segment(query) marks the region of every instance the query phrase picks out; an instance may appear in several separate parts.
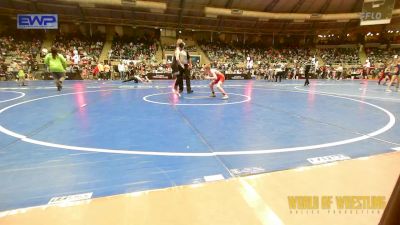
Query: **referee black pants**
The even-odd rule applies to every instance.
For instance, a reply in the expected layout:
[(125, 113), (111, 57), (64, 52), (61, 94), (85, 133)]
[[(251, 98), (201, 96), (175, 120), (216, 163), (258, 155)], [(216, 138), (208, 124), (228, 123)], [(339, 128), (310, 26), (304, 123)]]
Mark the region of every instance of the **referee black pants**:
[(275, 79), (275, 82), (278, 82), (278, 78), (280, 83), (283, 75), (283, 72), (277, 72)]
[(188, 65), (185, 64), (185, 68), (179, 67), (179, 73), (177, 76), (176, 82), (175, 85), (175, 91), (178, 87), (179, 88), (179, 92), (183, 92), (183, 79), (185, 79), (186, 83), (186, 88), (188, 93), (190, 93), (192, 91), (191, 88), (190, 73), (190, 69), (189, 71)]

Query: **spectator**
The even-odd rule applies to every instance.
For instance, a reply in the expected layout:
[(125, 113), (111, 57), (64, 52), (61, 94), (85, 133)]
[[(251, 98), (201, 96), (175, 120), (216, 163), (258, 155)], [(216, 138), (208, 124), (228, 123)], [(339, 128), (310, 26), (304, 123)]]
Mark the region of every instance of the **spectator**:
[(56, 47), (52, 47), (51, 52), (52, 53), (47, 54), (44, 61), (45, 63), (48, 67), (50, 73), (52, 73), (53, 78), (55, 81), (56, 86), (58, 91), (61, 91), (62, 87), (62, 83), (65, 78), (65, 70), (67, 66), (67, 63), (65, 59), (62, 55), (58, 53), (58, 49)]
[(111, 68), (109, 64), (105, 64), (104, 67), (104, 75), (106, 80), (111, 79)]
[(121, 60), (118, 65), (118, 71), (120, 75), (120, 79), (123, 80), (125, 80), (126, 79), (125, 74), (126, 73), (125, 66)]
[(26, 76), (22, 66), (18, 66), (18, 79), (20, 86), (28, 86), (25, 84), (25, 80)]

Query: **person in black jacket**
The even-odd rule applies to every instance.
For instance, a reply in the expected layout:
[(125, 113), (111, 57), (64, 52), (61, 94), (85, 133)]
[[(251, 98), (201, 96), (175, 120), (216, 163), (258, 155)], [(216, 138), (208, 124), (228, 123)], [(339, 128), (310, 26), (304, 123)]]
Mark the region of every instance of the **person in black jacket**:
[(305, 80), (306, 78), (304, 85), (304, 86), (308, 86), (310, 82), (309, 81), (309, 74), (312, 67), (314, 63), (314, 59), (310, 58), (308, 62), (306, 63), (305, 68)]
[(184, 48), (185, 44), (182, 39), (178, 39), (177, 41), (177, 45), (174, 56), (172, 70), (173, 68), (173, 74), (176, 74), (176, 78), (177, 77), (175, 82), (174, 87), (175, 92), (179, 95), (179, 93), (183, 92), (183, 79), (184, 77), (186, 81), (186, 85), (187, 93), (189, 94), (194, 92), (191, 88), (190, 75), (191, 62), (189, 54)]
[(308, 86), (310, 82), (309, 81), (309, 74), (311, 67), (311, 65), (310, 64), (306, 64), (305, 69), (305, 80), (306, 78), (304, 85), (304, 86)]

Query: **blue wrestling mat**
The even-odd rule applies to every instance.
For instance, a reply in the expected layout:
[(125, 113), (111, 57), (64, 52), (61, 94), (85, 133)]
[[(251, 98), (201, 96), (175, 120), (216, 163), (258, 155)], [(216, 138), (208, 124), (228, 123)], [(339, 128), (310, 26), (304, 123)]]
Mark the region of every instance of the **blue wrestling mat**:
[(301, 81), (285, 81), (279, 84), (263, 81), (226, 81), (224, 87), (230, 98), (223, 101), (219, 92), (215, 98), (209, 98), (210, 91), (205, 81), (192, 81), (194, 94), (184, 94), (180, 97), (171, 93), (171, 81), (160, 81), (149, 84), (122, 83), (117, 81), (66, 81), (63, 91), (59, 93), (51, 81), (29, 82), (27, 87), (19, 87), (13, 82), (0, 82), (0, 211), (48, 204), (52, 198), (87, 193), (94, 197), (104, 196), (184, 185), (259, 173), (289, 169), (335, 161), (368, 156), (392, 151), (400, 150), (400, 127), (396, 121), (400, 119), (400, 93), (385, 93), (385, 87), (379, 86), (375, 82), (343, 81), (313, 81), (309, 87), (304, 87)]

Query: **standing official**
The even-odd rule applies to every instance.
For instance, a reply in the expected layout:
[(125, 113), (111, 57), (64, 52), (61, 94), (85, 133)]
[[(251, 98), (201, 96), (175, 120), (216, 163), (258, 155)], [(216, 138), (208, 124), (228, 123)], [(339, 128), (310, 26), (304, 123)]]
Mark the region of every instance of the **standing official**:
[(315, 62), (311, 57), (306, 64), (305, 67), (305, 81), (304, 86), (308, 86), (310, 82), (309, 81), (309, 74), (311, 69)]
[(182, 39), (178, 39), (176, 45), (177, 43), (177, 45), (174, 56), (174, 60), (173, 64), (175, 64), (174, 66), (179, 73), (177, 73), (177, 77), (174, 85), (174, 89), (176, 92), (178, 87), (179, 89), (179, 93), (183, 92), (183, 79), (184, 77), (186, 81), (186, 85), (187, 93), (189, 94), (194, 92), (191, 88), (190, 77), (191, 62), (189, 54), (184, 48), (185, 44)]

